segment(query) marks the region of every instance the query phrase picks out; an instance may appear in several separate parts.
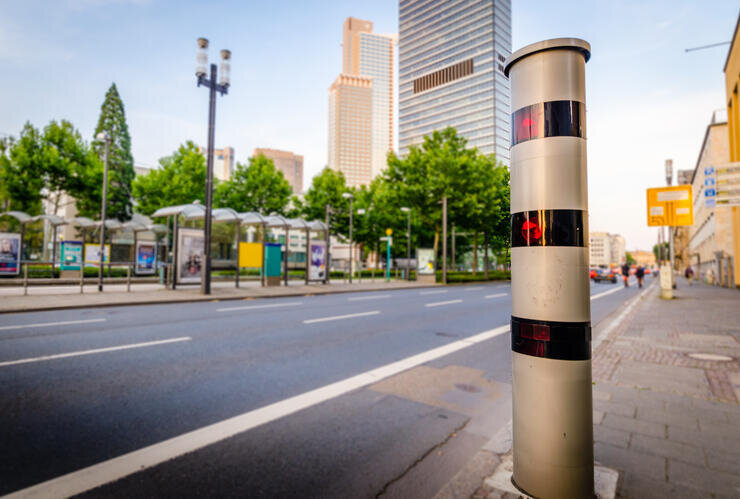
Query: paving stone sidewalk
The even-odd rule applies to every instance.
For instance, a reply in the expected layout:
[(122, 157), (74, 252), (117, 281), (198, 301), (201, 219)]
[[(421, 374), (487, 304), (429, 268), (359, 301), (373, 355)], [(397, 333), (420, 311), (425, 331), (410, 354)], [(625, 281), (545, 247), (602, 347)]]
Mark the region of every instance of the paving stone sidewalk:
[[(740, 318), (740, 291), (680, 282), (674, 300), (660, 300), (658, 283), (654, 283), (636, 301), (633, 307), (618, 311), (594, 331), (594, 337), (600, 336), (593, 357), (594, 450), (596, 463), (619, 472), (616, 496), (624, 498), (740, 498)], [(510, 485), (511, 429), (490, 442), (435, 498), (470, 497), (483, 499), (521, 497)]]
[(620, 471), (617, 496), (626, 498), (740, 497), (740, 317), (740, 291), (697, 284), (690, 286), (680, 281), (675, 300), (660, 300), (658, 285), (653, 286), (620, 325), (612, 330), (595, 351), (593, 359), (595, 460)]

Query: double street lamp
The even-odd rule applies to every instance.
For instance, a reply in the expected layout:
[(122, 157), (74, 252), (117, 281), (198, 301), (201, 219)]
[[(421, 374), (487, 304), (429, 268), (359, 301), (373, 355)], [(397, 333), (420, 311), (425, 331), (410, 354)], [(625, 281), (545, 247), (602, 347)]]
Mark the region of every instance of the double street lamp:
[(209, 42), (206, 38), (198, 38), (197, 64), (196, 68), (197, 86), (204, 86), (209, 89), (209, 112), (208, 135), (207, 164), (205, 217), (204, 222), (204, 256), (203, 275), (201, 283), (201, 294), (211, 294), (211, 237), (213, 190), (213, 167), (215, 128), (215, 117), (216, 91), (222, 95), (228, 94), (228, 89), (230, 85), (230, 66), (231, 52), (227, 50), (221, 50), (220, 78), (218, 78), (217, 64), (210, 64), (210, 78), (206, 76), (208, 61), (207, 51)]
[(349, 199), (349, 261), (349, 283), (352, 284), (353, 262), (353, 255), (352, 251), (353, 247), (353, 202), (354, 196), (349, 192), (344, 192), (341, 196), (345, 199)]
[[(107, 132), (102, 131), (96, 135), (96, 141), (104, 143), (104, 166), (102, 192), (101, 213), (100, 236), (99, 263), (98, 288), (99, 292), (103, 292), (103, 271), (105, 251), (105, 233), (107, 188), (108, 166), (108, 161), (111, 138)], [(84, 273), (84, 264), (83, 271)]]

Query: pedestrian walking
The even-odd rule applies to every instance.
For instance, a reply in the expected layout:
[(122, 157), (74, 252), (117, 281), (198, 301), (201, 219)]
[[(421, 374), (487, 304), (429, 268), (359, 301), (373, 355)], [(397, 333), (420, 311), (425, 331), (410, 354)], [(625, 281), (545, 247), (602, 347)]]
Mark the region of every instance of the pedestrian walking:
[(630, 269), (629, 265), (626, 262), (622, 265), (621, 270), (623, 277), (624, 285), (625, 287), (629, 287), (629, 275)]
[(641, 288), (643, 287), (643, 283), (645, 271), (644, 267), (641, 266), (643, 265), (639, 265), (636, 269), (636, 276), (638, 283), (638, 287)]
[(685, 272), (685, 278), (686, 278), (689, 285), (692, 285), (693, 275), (694, 273), (692, 268), (690, 265), (686, 267)]

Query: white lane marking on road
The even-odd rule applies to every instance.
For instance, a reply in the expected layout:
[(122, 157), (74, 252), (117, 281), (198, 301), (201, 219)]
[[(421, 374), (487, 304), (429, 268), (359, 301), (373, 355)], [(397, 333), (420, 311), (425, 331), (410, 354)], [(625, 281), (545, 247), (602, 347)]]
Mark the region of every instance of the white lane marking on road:
[(45, 323), (25, 324), (20, 325), (0, 326), (0, 330), (10, 330), (28, 328), (34, 328), (58, 326), (64, 325), (103, 322), (107, 320), (106, 318), (99, 318), (97, 319), (63, 321)]
[(437, 294), (446, 293), (449, 291), (447, 290), (434, 290), (432, 291), (423, 291), (418, 294), (422, 295), (426, 295)]
[(607, 295), (620, 291), (624, 287), (622, 286), (618, 286), (613, 289), (594, 295), (593, 294), (590, 298), (592, 301)]
[(508, 296), (508, 293), (499, 293), (495, 294), (487, 295), (486, 294), (485, 299), (499, 298), (500, 297)]
[(143, 448), (10, 494), (6, 498), (53, 497), (67, 497), (79, 494), (205, 447), (318, 404), (372, 384), (401, 372), (503, 334), (509, 331), (509, 325), (504, 325), (468, 338), (451, 343), (304, 393), (242, 414)]
[(191, 340), (191, 337), (180, 337), (170, 339), (125, 345), (80, 351), (57, 354), (8, 361), (0, 362), (0, 367), (52, 360), (57, 359), (102, 353), (160, 345), (177, 342), (187, 341)]
[(440, 302), (436, 302), (425, 304), (425, 307), (434, 307), (447, 305), (452, 304), (460, 303), (464, 300), (460, 299), (455, 299), (457, 300), (451, 300)]
[(348, 301), (354, 301), (369, 300), (380, 299), (389, 298), (393, 295), (387, 294), (383, 294), (385, 295), (373, 295), (369, 296), (353, 297), (348, 298)]
[(371, 311), (369, 312), (365, 312), (350, 314), (335, 316), (304, 320), (303, 323), (306, 324), (347, 319), (351, 318), (368, 316), (380, 314), (380, 311)]
[(303, 302), (288, 302), (286, 303), (282, 303), (262, 305), (253, 305), (234, 307), (221, 308), (217, 309), (217, 312), (237, 311), (246, 310), (273, 308), (293, 306), (297, 306), (302, 305)]

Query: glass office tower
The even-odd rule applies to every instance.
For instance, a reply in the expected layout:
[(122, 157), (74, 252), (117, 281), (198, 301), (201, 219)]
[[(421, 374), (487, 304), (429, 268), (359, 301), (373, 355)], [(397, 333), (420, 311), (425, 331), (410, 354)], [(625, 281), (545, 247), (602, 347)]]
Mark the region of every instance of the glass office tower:
[(511, 0), (399, 0), (399, 154), (406, 155), (410, 146), (421, 144), (425, 135), (452, 126), (468, 140), (468, 145), (485, 154), (496, 154), (497, 158), (508, 165), (511, 127), (510, 122), (510, 88), (508, 79), (503, 74), (503, 62), (511, 53)]

